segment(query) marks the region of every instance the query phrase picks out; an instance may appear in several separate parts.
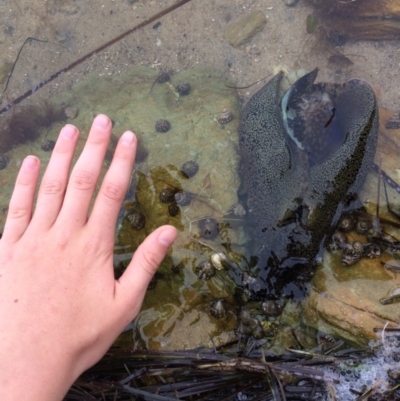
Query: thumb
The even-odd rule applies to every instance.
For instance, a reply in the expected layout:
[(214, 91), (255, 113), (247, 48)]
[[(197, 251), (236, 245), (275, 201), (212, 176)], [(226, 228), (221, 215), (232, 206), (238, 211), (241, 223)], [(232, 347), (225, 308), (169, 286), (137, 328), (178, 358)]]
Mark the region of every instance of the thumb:
[(139, 311), (149, 283), (177, 236), (177, 230), (172, 226), (162, 226), (157, 229), (146, 238), (136, 251), (128, 267), (118, 281), (119, 285), (118, 292), (130, 313), (134, 314), (132, 319), (136, 316)]

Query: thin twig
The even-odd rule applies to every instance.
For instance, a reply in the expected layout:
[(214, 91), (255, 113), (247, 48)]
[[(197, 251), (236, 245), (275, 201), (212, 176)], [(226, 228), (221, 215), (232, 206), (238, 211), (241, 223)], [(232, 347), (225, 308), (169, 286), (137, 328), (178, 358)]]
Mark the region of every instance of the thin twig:
[(94, 55), (101, 52), (130, 34), (150, 24), (156, 20), (179, 8), (192, 0), (181, 0), (149, 18), (130, 29), (124, 32), (113, 39), (81, 57), (61, 70), (54, 73), (49, 77), (17, 98), (12, 101), (0, 110), (0, 115), (6, 112), (13, 106), (21, 102), (32, 95), (32, 94), (57, 78), (61, 75), (71, 70), (85, 61)]

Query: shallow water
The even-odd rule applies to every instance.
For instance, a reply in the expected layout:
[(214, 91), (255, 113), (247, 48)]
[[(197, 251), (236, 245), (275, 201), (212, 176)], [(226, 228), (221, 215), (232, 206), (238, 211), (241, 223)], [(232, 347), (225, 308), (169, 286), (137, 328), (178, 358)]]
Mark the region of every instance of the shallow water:
[[(118, 136), (128, 128), (137, 133), (149, 156), (138, 163), (133, 174), (131, 192), (127, 194), (116, 231), (115, 264), (117, 275), (121, 272), (140, 241), (156, 226), (167, 223), (175, 224), (181, 235), (160, 269), (156, 286), (149, 291), (134, 330), (126, 332), (119, 341), (130, 347), (146, 346), (155, 349), (193, 348), (202, 345), (219, 344), (234, 338), (238, 307), (234, 297), (235, 287), (226, 269), (219, 271), (211, 280), (203, 281), (196, 276), (196, 266), (214, 253), (223, 252), (241, 266), (245, 265), (249, 240), (243, 218), (227, 214), (230, 206), (238, 202), (239, 178), (238, 128), (242, 106), (266, 81), (249, 86), (282, 70), (286, 72), (303, 67), (310, 70), (319, 66), (318, 81), (343, 82), (355, 76), (369, 82), (376, 93), (380, 109), (381, 129), (375, 162), (396, 181), (400, 182), (398, 162), (399, 131), (384, 129), (385, 123), (392, 113), (399, 111), (398, 76), (400, 53), (398, 40), (345, 40), (332, 34), (332, 24), (339, 19), (349, 22), (335, 10), (330, 10), (326, 21), (320, 14), (317, 28), (307, 27), (307, 16), (319, 14), (304, 0), (290, 8), (281, 0), (261, 1), (221, 0), (217, 2), (192, 0), (137, 30), (132, 29), (178, 2), (170, 1), (96, 1), (48, 0), (19, 1), (1, 0), (0, 5), (0, 81), (5, 89), (0, 106), (5, 107), (26, 93), (26, 99), (0, 115), (0, 123), (4, 126), (12, 114), (29, 104), (43, 111), (50, 100), (58, 107), (76, 108), (76, 116), (50, 124), (41, 123), (37, 139), (4, 150), (11, 163), (0, 172), (0, 232), (5, 220), (7, 206), (14, 180), (23, 157), (32, 152), (41, 157), (44, 168), (51, 155), (40, 148), (44, 139), (56, 139), (60, 127), (68, 121), (80, 127), (84, 139), (93, 116), (99, 113), (109, 114), (114, 123), (113, 133)], [(383, 306), (378, 302), (390, 288), (399, 284), (398, 272), (387, 272), (380, 264), (398, 256), (386, 252), (380, 259), (367, 260), (353, 268), (343, 269), (337, 255), (327, 255), (318, 270), (314, 291), (306, 305), (304, 325), (309, 324), (354, 342), (354, 334), (326, 318), (320, 319), (325, 306), (326, 277), (336, 278), (345, 297), (353, 294), (361, 304), (363, 295), (372, 302), (350, 325), (367, 316), (373, 324), (400, 323), (395, 304)], [(225, 35), (227, 27), (258, 10), (265, 18), (265, 24), (243, 44), (235, 47)], [(177, 216), (169, 216), (168, 205), (159, 201), (159, 193), (166, 188), (184, 189), (190, 193), (192, 204), (180, 208)], [(371, 172), (360, 195), (369, 212), (374, 214), (378, 187), (377, 173)], [(218, 221), (219, 231), (215, 239), (200, 238), (198, 224), (211, 216)], [(353, 282), (375, 280), (379, 277), (383, 283), (375, 294), (354, 291)], [(134, 231), (125, 216), (137, 209), (146, 216), (145, 229)], [(224, 298), (228, 312), (221, 320), (209, 315), (210, 301)], [(197, 161), (200, 171), (188, 180), (178, 171), (187, 160)], [(383, 0), (378, 9), (368, 9), (368, 1), (358, 0), (355, 5), (362, 4), (378, 20), (387, 12)], [(154, 125), (159, 118), (169, 119), (172, 128), (166, 133), (157, 133)], [(180, 96), (175, 87), (181, 81), (191, 82), (192, 90), (188, 96)], [(219, 123), (218, 118), (225, 107), (234, 114), (234, 119), (226, 124)], [(399, 195), (389, 188), (389, 202), (398, 209)], [(171, 81), (154, 83), (161, 72), (171, 72)], [(296, 324), (288, 311), (280, 323), (284, 327)], [(98, 48), (129, 31), (130, 33), (98, 52)], [(369, 341), (368, 333), (361, 330), (362, 345)], [(386, 198), (381, 190), (380, 203), (384, 214)], [(57, 77), (39, 88), (51, 76)], [(307, 311), (308, 303), (317, 309)], [(68, 69), (76, 61), (81, 59), (80, 63)]]

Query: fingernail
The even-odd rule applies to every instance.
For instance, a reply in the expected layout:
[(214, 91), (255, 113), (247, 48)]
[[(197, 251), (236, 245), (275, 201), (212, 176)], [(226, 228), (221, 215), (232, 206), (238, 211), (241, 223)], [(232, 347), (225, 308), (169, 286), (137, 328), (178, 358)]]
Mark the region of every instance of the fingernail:
[(132, 132), (128, 131), (124, 133), (121, 138), (122, 143), (126, 144), (127, 145), (131, 145), (133, 144), (135, 139), (135, 135)]
[(39, 162), (39, 161), (36, 157), (32, 156), (27, 156), (24, 161), (24, 167), (30, 170), (34, 170), (38, 164)]
[(158, 237), (158, 239), (159, 243), (167, 247), (170, 247), (174, 242), (177, 236), (177, 231), (174, 227), (170, 226), (166, 226), (161, 232)]
[(94, 120), (93, 125), (103, 129), (108, 128), (110, 121), (108, 117), (102, 114), (101, 114), (97, 116), (96, 117)]
[(62, 128), (61, 133), (63, 137), (69, 139), (73, 139), (77, 133), (77, 128), (69, 123)]

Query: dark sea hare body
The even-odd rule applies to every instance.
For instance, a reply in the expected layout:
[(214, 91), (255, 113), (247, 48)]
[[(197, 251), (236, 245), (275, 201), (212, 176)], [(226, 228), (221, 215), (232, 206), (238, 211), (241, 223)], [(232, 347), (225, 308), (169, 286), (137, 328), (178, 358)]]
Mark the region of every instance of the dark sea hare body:
[[(314, 70), (296, 83), (287, 103), (283, 118), (278, 96), (279, 85), (283, 75), (279, 73), (251, 98), (244, 109), (240, 130), (241, 173), (243, 185), (246, 190), (250, 232), (255, 244), (255, 252), (259, 258), (257, 281), (249, 286), (257, 296), (279, 295), (293, 290), (293, 282), (303, 282), (310, 278), (315, 266), (315, 260), (324, 245), (326, 238), (344, 210), (352, 207), (351, 197), (361, 188), (374, 157), (378, 130), (378, 110), (375, 96), (370, 86), (362, 80), (354, 79), (342, 84), (313, 84), (318, 70)], [(333, 138), (332, 145), (323, 145)], [(297, 106), (295, 111), (288, 109)]]

